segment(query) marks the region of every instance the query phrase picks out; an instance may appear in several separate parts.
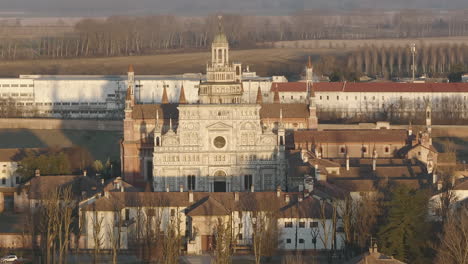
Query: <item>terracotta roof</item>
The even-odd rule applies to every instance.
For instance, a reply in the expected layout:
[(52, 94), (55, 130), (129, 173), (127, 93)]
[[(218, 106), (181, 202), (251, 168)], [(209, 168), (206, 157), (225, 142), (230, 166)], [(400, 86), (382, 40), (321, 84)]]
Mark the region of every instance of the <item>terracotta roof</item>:
[[(322, 218), (321, 207), (321, 201), (311, 196), (307, 196), (301, 201), (297, 200), (284, 207), (280, 209), (280, 217), (285, 218)], [(332, 218), (333, 210), (330, 204), (325, 203), (325, 215), (327, 219)]]
[(222, 204), (214, 198), (211, 196), (209, 196), (199, 201), (194, 207), (194, 208), (188, 211), (187, 215), (192, 216), (218, 216), (229, 215), (229, 212), (227, 208)]
[(468, 179), (466, 179), (462, 181), (454, 186), (454, 190), (468, 190)]
[(319, 181), (315, 183), (313, 193), (318, 196), (324, 198), (332, 198), (345, 199), (345, 197), (349, 195), (349, 191), (340, 187), (340, 186), (336, 185), (323, 181)]
[(389, 92), (393, 93), (410, 92), (428, 92), (432, 93), (437, 92), (468, 92), (468, 83), (405, 83), (385, 82), (363, 83), (351, 83), (345, 82), (343, 83), (318, 83), (314, 84), (314, 88), (318, 91), (332, 91), (355, 92)]
[(176, 192), (108, 192), (108, 196), (104, 195), (98, 199), (92, 204), (87, 205), (82, 208), (84, 210), (91, 210), (95, 209), (99, 211), (113, 211), (117, 206), (124, 207), (186, 207), (190, 205), (188, 201), (188, 193)]
[(0, 149), (0, 162), (4, 162), (17, 161), (19, 160), (20, 150), (21, 149)]
[[(83, 205), (82, 210), (112, 211), (118, 208), (129, 207), (183, 207), (187, 208), (187, 214), (191, 216), (225, 215), (232, 211), (273, 210), (286, 213), (290, 216), (297, 217), (316, 216), (318, 200), (312, 197), (304, 199), (302, 202), (298, 202), (298, 196), (303, 194), (291, 192), (287, 193), (283, 192), (279, 192), (279, 198), (277, 192), (237, 192), (221, 193), (193, 192), (193, 203), (189, 202), (189, 192), (134, 192), (130, 193), (122, 192), (108, 192), (107, 194), (99, 198), (94, 203)], [(289, 196), (289, 202), (286, 202), (286, 196)], [(236, 193), (238, 197), (236, 201)]]
[(160, 119), (165, 119), (169, 120), (170, 118), (174, 119), (178, 119), (178, 110), (177, 108), (178, 104), (136, 104), (133, 109), (132, 114), (132, 119), (150, 119), (155, 120), (157, 111)]
[[(279, 92), (305, 92), (307, 91), (307, 87), (305, 82), (275, 82), (271, 84), (271, 91), (276, 92), (276, 90)], [(279, 99), (279, 94), (278, 96), (278, 101)]]
[[(334, 92), (338, 91), (347, 92), (389, 92), (393, 93), (410, 92), (422, 92), (426, 93), (445, 92), (468, 92), (468, 83), (407, 83), (385, 82), (362, 83), (344, 82), (320, 82), (312, 84), (314, 91), (321, 92)], [(272, 83), (271, 90), (273, 91), (277, 84), (279, 92), (285, 92), (289, 91), (294, 92), (306, 92), (307, 90), (306, 83), (302, 82), (288, 82), (284, 83)]]
[[(336, 179), (330, 180), (330, 183), (338, 186), (339, 187), (351, 192), (366, 192), (375, 191), (378, 186), (380, 180), (385, 180), (381, 178), (379, 179)], [(418, 179), (413, 178), (411, 179), (389, 179), (389, 183), (394, 184), (404, 185), (409, 187), (413, 189), (419, 189), (424, 182), (422, 182)]]
[(139, 191), (137, 188), (118, 177), (118, 178), (111, 179), (104, 183), (103, 191), (115, 192), (119, 192), (121, 191), (120, 187), (123, 187), (124, 191), (127, 192), (137, 192)]
[(336, 143), (361, 143), (384, 142), (395, 142), (405, 144), (407, 136), (407, 131), (402, 129), (393, 129), (389, 130), (383, 129), (377, 130), (369, 129), (367, 130), (337, 130), (315, 131), (311, 130), (307, 131), (295, 131), (294, 136), (294, 143), (303, 143), (308, 142), (313, 144)]
[(330, 178), (338, 178), (342, 179), (347, 178), (347, 179), (354, 178), (375, 178), (373, 179), (382, 178), (380, 179), (389, 178), (425, 178), (427, 175), (423, 169), (419, 166), (409, 166), (405, 165), (395, 166), (377, 166), (375, 171), (372, 170), (372, 165), (370, 164), (366, 166), (354, 167), (350, 167), (348, 171), (347, 169), (342, 167), (339, 175), (330, 175)]
[(269, 118), (278, 119), (280, 118), (280, 109), (282, 109), (283, 118), (308, 118), (309, 114), (308, 104), (295, 103), (291, 104), (276, 103), (270, 104), (272, 103), (264, 103), (266, 104), (261, 104), (260, 117), (263, 119)]
[[(191, 206), (187, 201), (189, 193), (172, 192), (168, 193), (109, 193), (105, 196), (100, 197), (91, 204), (85, 204), (81, 209), (85, 211), (97, 210), (98, 211), (109, 211), (120, 210), (126, 207), (136, 207), (140, 206), (155, 207), (173, 207), (177, 206), (184, 207), (188, 207), (186, 211), (189, 216), (207, 216), (228, 215), (230, 210), (247, 211), (254, 210), (266, 206), (277, 211), (279, 217), (298, 218), (321, 218), (321, 209), (319, 200), (311, 196), (306, 197), (300, 202), (298, 198), (299, 193), (281, 193), (279, 198), (276, 192), (248, 193), (236, 193), (240, 196), (238, 201), (234, 200), (234, 193), (193, 193), (194, 197), (194, 202)], [(325, 208), (325, 214), (327, 218), (331, 218), (332, 214), (332, 209), (330, 205), (326, 203)], [(286, 194), (290, 196), (290, 202), (286, 203), (285, 199)], [(152, 199), (164, 200), (168, 202), (159, 203)]]
[(330, 168), (331, 167), (340, 167), (340, 164), (327, 159), (319, 159), (311, 158), (313, 159), (309, 159), (309, 163), (313, 166), (317, 165), (320, 167)]
[(94, 180), (90, 178), (85, 176), (67, 175), (59, 175), (57, 176), (44, 176), (34, 177), (29, 180), (25, 185), (28, 189), (27, 193), (29, 199), (34, 199), (38, 200), (46, 198), (47, 194), (57, 189), (63, 189), (70, 186), (74, 197), (77, 199), (82, 198), (82, 192), (86, 192), (86, 195), (89, 196), (99, 191), (98, 188), (98, 183)]

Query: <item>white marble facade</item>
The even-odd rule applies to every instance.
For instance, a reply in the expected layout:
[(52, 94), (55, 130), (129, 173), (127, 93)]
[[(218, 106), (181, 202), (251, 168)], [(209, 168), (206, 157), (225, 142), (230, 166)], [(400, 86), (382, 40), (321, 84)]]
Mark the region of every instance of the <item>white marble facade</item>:
[(274, 190), (278, 185), (285, 186), (286, 163), (283, 144), (284, 134), (272, 131), (262, 126), (259, 113), (260, 106), (253, 104), (234, 104), (216, 105), (209, 104), (205, 105), (179, 105), (179, 119), (177, 128), (173, 127), (163, 135), (155, 135), (155, 144), (153, 156), (154, 172), (154, 191), (179, 191), (181, 187), (185, 190), (204, 191), (241, 191), (253, 189), (257, 191), (266, 190)]

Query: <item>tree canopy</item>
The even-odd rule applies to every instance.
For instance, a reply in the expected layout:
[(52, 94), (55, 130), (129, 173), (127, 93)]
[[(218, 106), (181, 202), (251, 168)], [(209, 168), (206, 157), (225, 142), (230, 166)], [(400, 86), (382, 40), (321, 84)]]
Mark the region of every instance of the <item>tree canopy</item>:
[(25, 156), (19, 163), (17, 172), (22, 178), (23, 182), (29, 179), (35, 175), (35, 170), (40, 170), (40, 173), (44, 175), (64, 175), (71, 174), (72, 172), (69, 160), (67, 156), (63, 152), (38, 154), (37, 152), (31, 150), (25, 151)]
[(413, 190), (406, 186), (398, 186), (393, 189), (389, 200), (385, 205), (384, 222), (379, 231), (379, 243), (380, 251), (388, 255), (391, 255), (400, 260), (411, 263), (430, 263), (427, 259), (430, 255), (428, 241), (431, 227), (426, 218), (429, 198), (428, 192), (424, 190)]

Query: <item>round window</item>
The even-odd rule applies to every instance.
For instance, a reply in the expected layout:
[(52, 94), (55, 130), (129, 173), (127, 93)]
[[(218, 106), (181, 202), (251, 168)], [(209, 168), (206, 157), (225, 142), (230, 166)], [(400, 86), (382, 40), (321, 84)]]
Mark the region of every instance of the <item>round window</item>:
[(226, 144), (226, 139), (223, 137), (221, 136), (219, 136), (214, 139), (214, 144), (216, 148), (223, 148)]

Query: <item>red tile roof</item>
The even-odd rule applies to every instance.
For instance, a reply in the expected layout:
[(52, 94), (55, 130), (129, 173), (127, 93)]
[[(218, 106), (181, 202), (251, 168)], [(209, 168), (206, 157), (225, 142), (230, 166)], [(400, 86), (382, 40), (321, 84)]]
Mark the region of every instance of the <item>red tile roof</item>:
[(304, 82), (282, 82), (280, 83), (272, 83), (271, 87), (271, 91), (275, 91), (276, 87), (277, 88), (279, 92), (289, 92), (287, 91), (294, 92), (305, 92), (306, 90), (306, 83)]
[[(407, 83), (385, 82), (362, 83), (344, 82), (320, 82), (312, 84), (315, 92), (334, 92), (338, 91), (347, 92), (393, 92), (397, 93), (406, 92), (422, 92), (426, 93), (447, 92), (468, 92), (468, 83)], [(272, 83), (271, 90), (273, 91), (277, 86), (279, 92), (306, 92), (306, 82), (287, 82), (285, 83)]]

